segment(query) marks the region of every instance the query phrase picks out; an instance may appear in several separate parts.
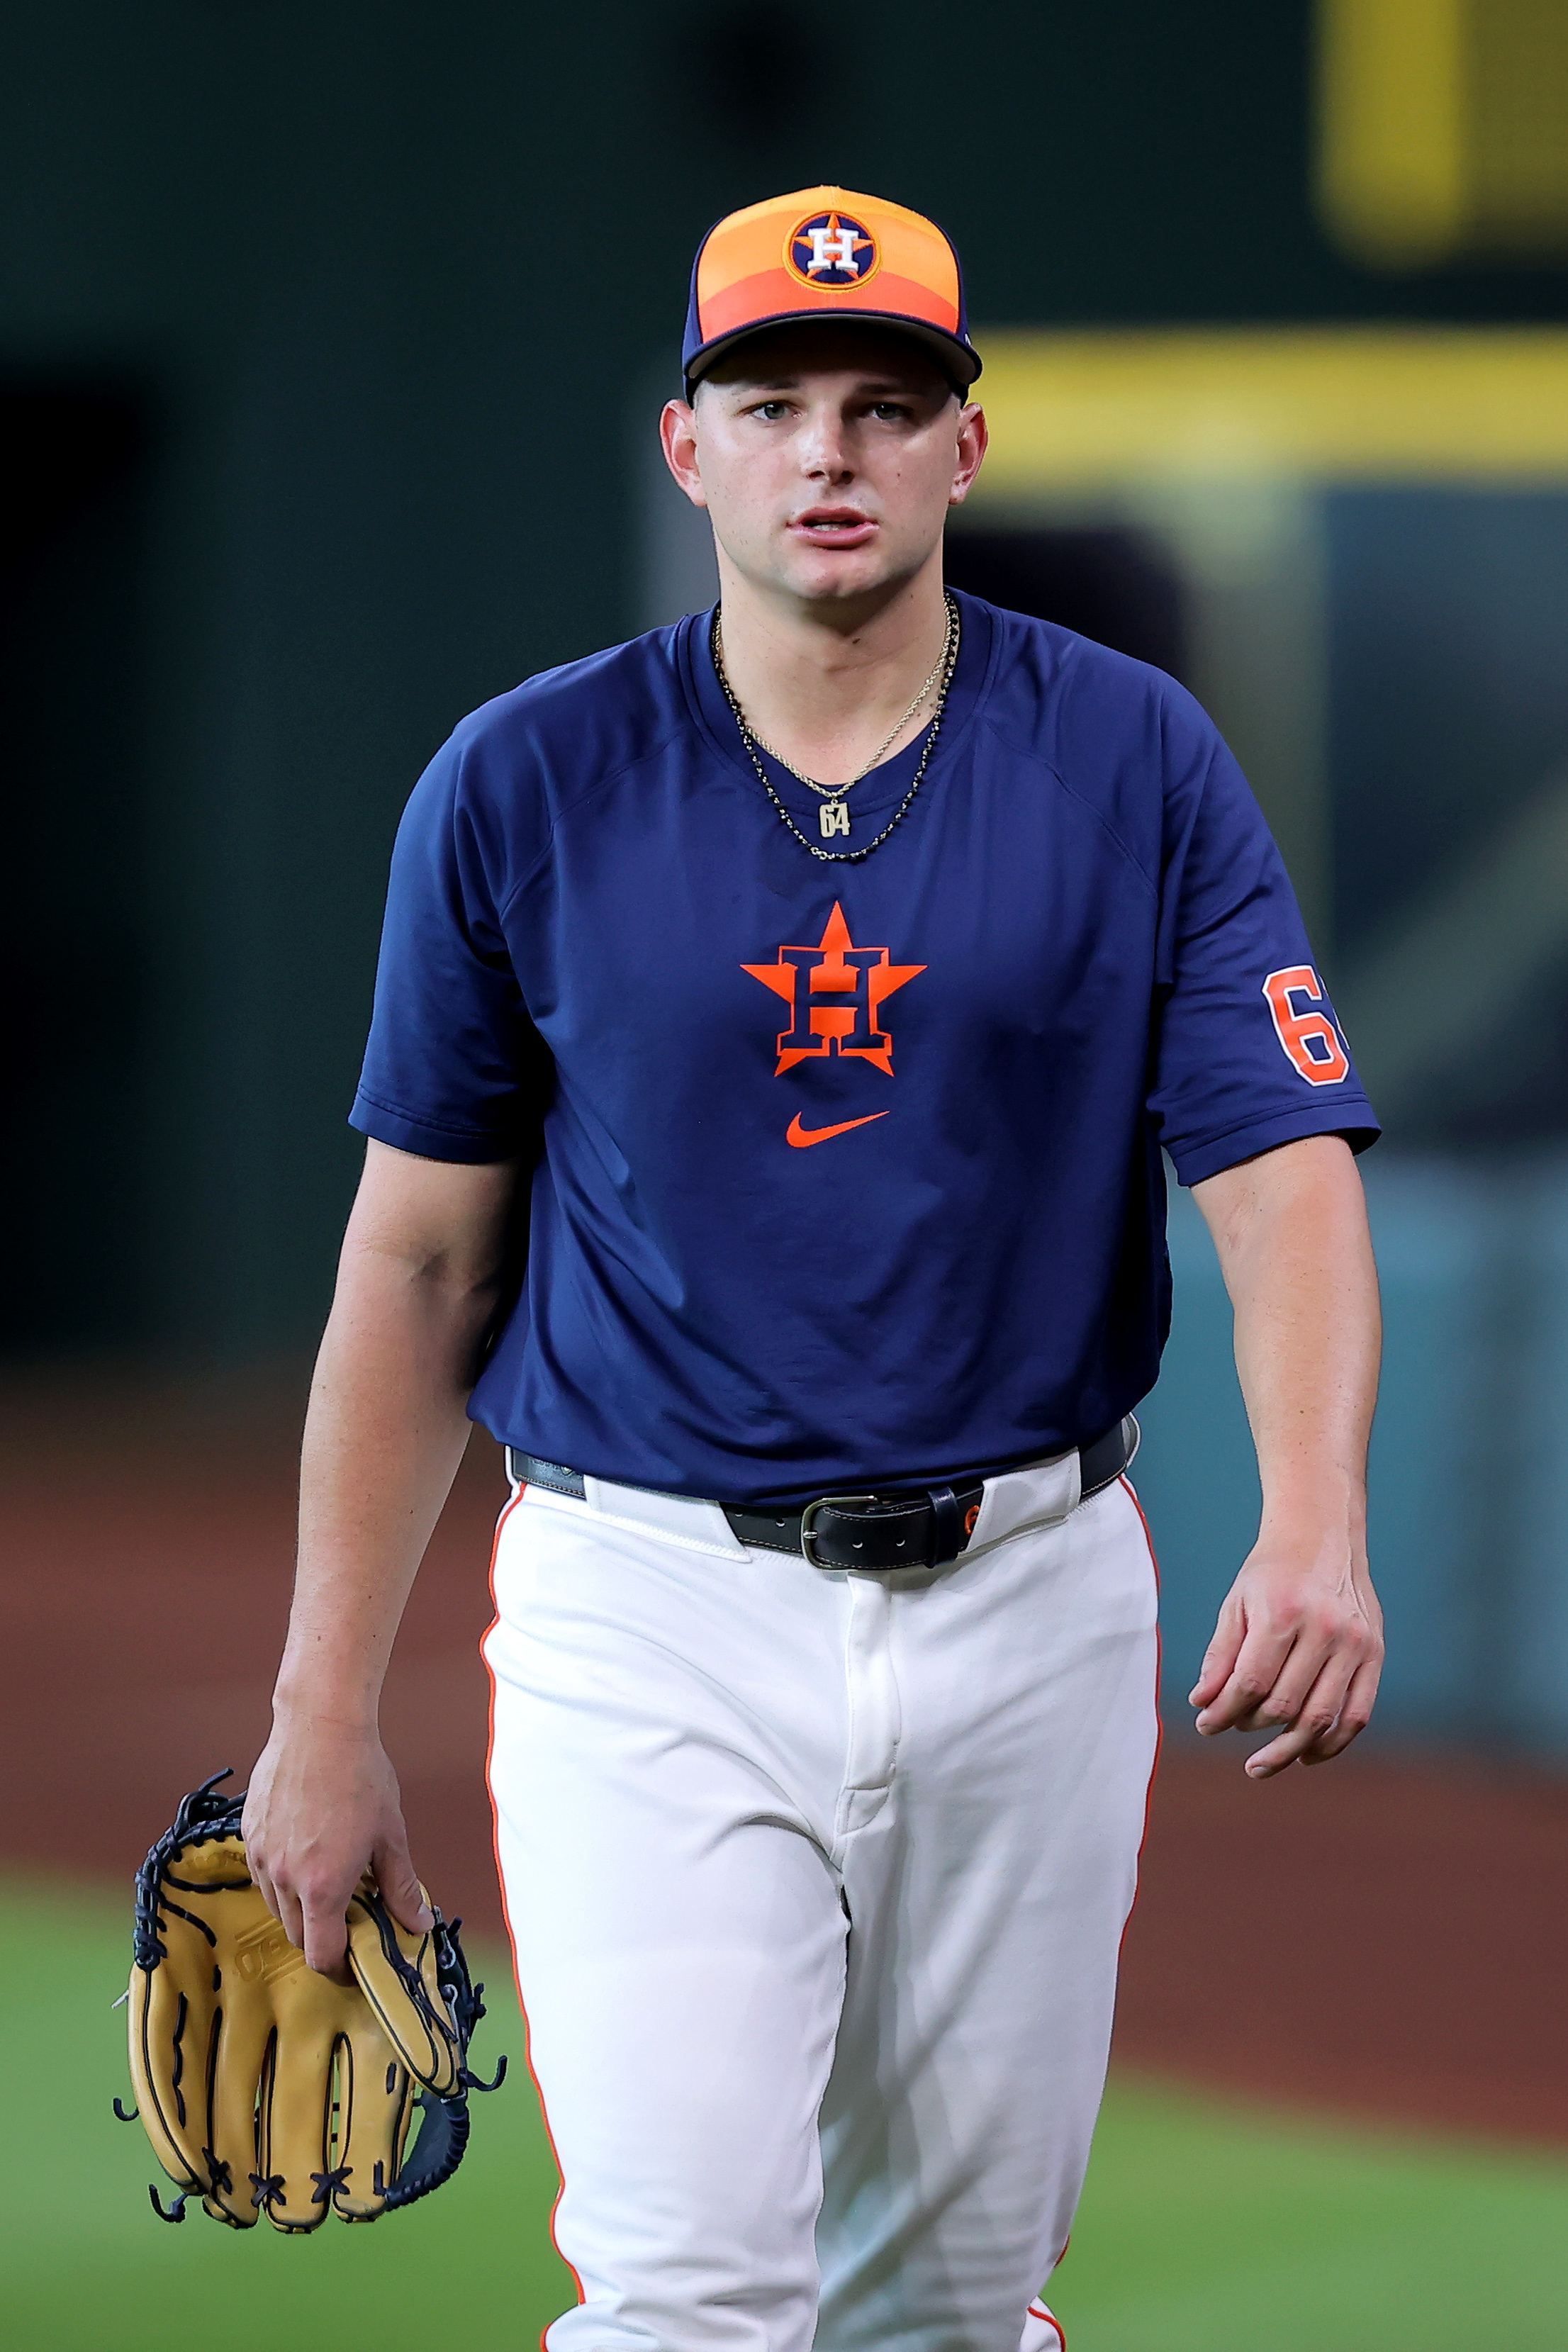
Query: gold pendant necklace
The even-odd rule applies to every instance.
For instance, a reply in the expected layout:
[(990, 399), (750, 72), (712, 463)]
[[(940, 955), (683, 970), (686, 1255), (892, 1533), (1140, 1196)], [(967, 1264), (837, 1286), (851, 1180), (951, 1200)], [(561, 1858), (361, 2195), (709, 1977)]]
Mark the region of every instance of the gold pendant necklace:
[[(717, 678), (728, 702), (753, 770), (777, 815), (807, 854), (825, 862), (860, 862), (886, 841), (903, 819), (921, 786), (941, 727), (945, 703), (956, 666), (960, 636), (959, 609), (950, 591), (944, 591), (949, 623), (935, 705), (921, 757), (908, 790), (886, 825), (860, 848), (831, 851), (810, 843), (774, 789), (758, 754), (757, 743), (731, 686), (723, 662), (721, 614), (715, 609), (710, 634), (710, 647)], [(849, 833), (849, 813), (841, 797), (826, 800), (818, 816), (823, 839)], [(851, 786), (827, 788), (803, 777), (820, 793), (844, 794)]]
[(958, 614), (951, 593), (945, 593), (946, 626), (942, 648), (935, 665), (910, 704), (858, 772), (838, 786), (825, 785), (800, 770), (747, 722), (731, 688), (723, 663), (721, 614), (715, 613), (713, 649), (717, 675), (759, 774), (767, 782), (752, 746), (760, 748), (822, 799), (818, 817), (820, 837), (825, 840), (849, 836), (851, 819), (846, 795), (877, 766), (941, 680), (944, 698), (956, 646)]

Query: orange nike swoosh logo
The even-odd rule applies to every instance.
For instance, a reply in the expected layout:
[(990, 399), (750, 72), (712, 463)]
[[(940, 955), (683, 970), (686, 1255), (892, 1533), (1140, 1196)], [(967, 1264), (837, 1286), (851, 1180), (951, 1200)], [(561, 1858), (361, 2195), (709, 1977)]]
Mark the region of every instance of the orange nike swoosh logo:
[(809, 1130), (803, 1129), (798, 1112), (794, 1118), (786, 1133), (786, 1142), (797, 1148), (804, 1148), (843, 1133), (888, 1115), (884, 1112), (868, 1115), (839, 1124)]

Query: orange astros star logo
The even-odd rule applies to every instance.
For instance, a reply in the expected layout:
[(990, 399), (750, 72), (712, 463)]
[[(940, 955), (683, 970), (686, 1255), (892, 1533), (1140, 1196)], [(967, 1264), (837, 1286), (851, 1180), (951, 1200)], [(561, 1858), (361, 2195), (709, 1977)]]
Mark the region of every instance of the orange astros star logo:
[(892, 1076), (892, 1038), (879, 1026), (880, 1007), (894, 992), (926, 970), (922, 965), (892, 965), (888, 948), (855, 948), (840, 905), (836, 902), (818, 946), (782, 945), (773, 964), (743, 964), (742, 969), (773, 991), (791, 1009), (791, 1025), (778, 1035), (777, 1076), (805, 1059), (833, 1055), (858, 1056)]

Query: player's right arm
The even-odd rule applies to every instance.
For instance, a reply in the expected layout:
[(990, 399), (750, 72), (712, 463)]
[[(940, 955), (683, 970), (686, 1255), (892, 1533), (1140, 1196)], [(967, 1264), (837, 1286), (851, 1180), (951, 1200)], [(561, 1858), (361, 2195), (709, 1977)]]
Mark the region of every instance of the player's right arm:
[(334, 1298), (312, 1381), (302, 1453), (299, 1557), (289, 1632), (274, 1696), (274, 1730), (252, 1776), (244, 1824), (250, 1867), (269, 1906), (314, 1969), (342, 1974), (348, 1896), (368, 1864), (395, 1915), (410, 1930), (427, 1925), (410, 1857), (396, 1778), (381, 1742), (378, 1716), (383, 1678), (408, 1593), (468, 1441), (467, 1401), (504, 1283), (518, 1163), (458, 1164), (420, 1158), (372, 1140), (343, 1245)]

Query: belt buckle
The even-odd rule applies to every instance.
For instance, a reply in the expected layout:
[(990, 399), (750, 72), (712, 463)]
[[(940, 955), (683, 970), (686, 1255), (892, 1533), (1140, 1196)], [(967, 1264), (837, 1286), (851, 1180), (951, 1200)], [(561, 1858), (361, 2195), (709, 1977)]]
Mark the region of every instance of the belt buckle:
[(869, 1504), (879, 1499), (875, 1493), (837, 1494), (819, 1496), (805, 1507), (801, 1515), (801, 1551), (806, 1563), (817, 1569), (831, 1568), (837, 1564), (818, 1560), (812, 1550), (811, 1538), (816, 1515), (825, 1508)]

